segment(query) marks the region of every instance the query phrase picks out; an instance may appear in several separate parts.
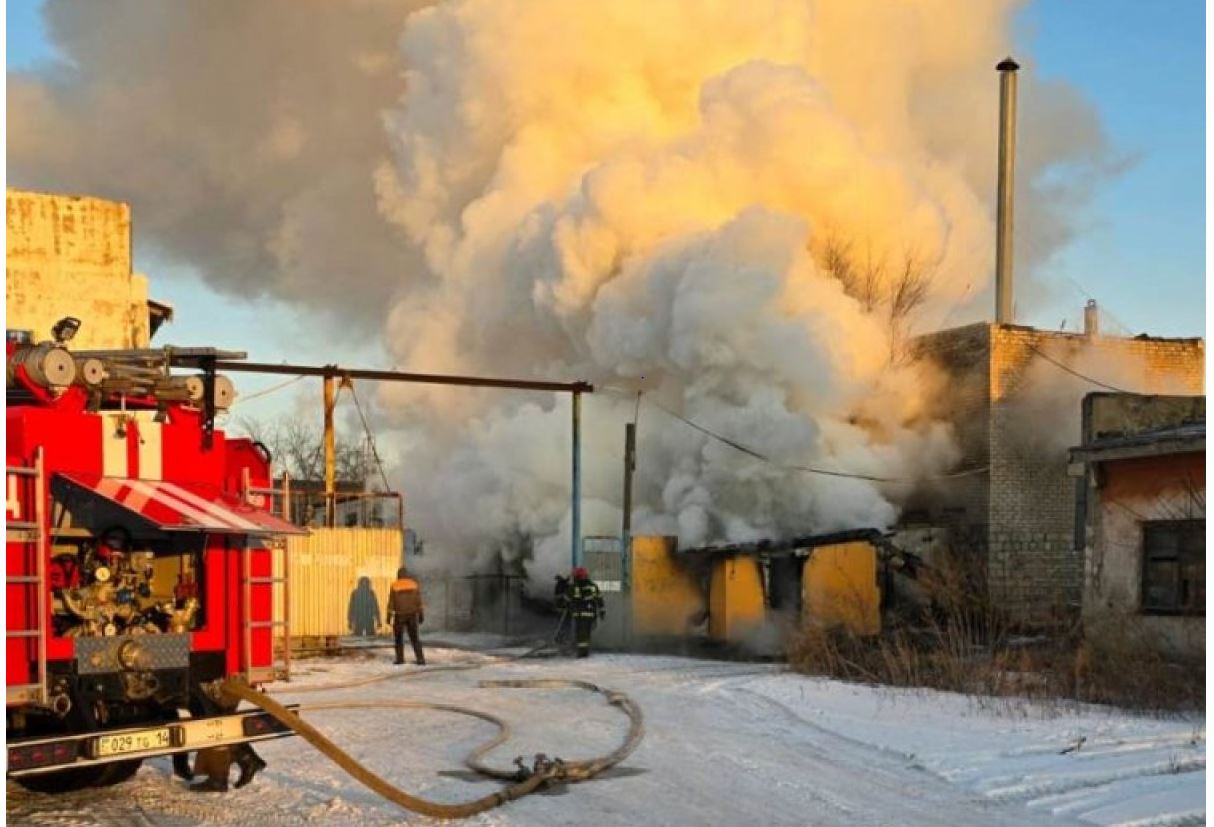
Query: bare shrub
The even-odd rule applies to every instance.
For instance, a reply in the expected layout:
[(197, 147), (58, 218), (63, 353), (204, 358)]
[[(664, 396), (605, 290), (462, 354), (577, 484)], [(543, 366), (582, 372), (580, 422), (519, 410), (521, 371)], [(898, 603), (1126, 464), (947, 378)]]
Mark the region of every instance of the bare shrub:
[(1111, 623), (1105, 627), (1086, 629), (1060, 611), (1054, 624), (1027, 634), (1011, 625), (974, 586), (964, 566), (938, 568), (938, 576), (925, 582), (933, 600), (930, 609), (913, 617), (887, 617), (881, 634), (862, 637), (842, 627), (806, 622), (792, 640), (787, 653), (791, 666), (804, 673), (895, 687), (918, 687), (957, 692), (1012, 710), (1016, 699), (1103, 703), (1144, 712), (1204, 711), (1205, 663), (1202, 657), (1185, 657), (1181, 652), (1202, 652), (1204, 641), (1188, 641), (1173, 650), (1135, 624)]

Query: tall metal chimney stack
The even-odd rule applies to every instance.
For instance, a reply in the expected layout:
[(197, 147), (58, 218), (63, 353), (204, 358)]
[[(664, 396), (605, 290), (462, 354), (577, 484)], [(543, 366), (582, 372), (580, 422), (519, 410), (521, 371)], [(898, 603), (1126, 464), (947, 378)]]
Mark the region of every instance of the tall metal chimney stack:
[(1014, 322), (1013, 248), (1014, 181), (1017, 91), (1017, 71), (1020, 67), (1010, 56), (995, 66), (1000, 74), (1000, 109), (998, 167), (998, 186), (996, 256), (996, 323), (1005, 324)]
[(1097, 302), (1093, 299), (1089, 299), (1084, 309), (1084, 334), (1089, 337), (1099, 336), (1099, 312)]

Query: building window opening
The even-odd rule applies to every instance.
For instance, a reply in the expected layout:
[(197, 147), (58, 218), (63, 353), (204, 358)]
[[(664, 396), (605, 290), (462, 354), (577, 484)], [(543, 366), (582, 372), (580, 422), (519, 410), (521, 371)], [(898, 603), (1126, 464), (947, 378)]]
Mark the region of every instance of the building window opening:
[(1168, 520), (1144, 522), (1143, 527), (1143, 572), (1142, 609), (1144, 613), (1205, 615), (1205, 520)]

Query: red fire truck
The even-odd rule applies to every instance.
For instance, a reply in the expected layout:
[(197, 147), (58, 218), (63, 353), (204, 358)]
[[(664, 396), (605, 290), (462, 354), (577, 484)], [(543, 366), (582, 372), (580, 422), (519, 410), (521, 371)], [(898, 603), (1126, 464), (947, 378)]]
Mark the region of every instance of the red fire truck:
[(249, 439), (227, 437), (214, 423), (235, 397), (231, 381), (214, 371), (215, 362), (244, 356), (208, 348), (71, 352), (65, 345), (80, 323), (68, 318), (55, 327), (55, 341), (35, 343), (23, 332), (10, 332), (7, 343), (6, 590), (7, 774), (28, 788), (51, 792), (114, 784), (133, 776), (143, 759), (289, 735), (269, 715), (226, 708), (214, 688), (218, 681), (238, 676), (255, 685), (286, 676), (289, 653), (282, 537), (303, 531), (273, 513), (269, 452)]

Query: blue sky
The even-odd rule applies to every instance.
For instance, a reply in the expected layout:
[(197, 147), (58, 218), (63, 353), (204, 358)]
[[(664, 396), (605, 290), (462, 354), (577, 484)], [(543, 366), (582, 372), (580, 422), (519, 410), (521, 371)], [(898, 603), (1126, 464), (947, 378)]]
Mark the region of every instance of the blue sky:
[[(1034, 72), (1071, 83), (1097, 108), (1116, 153), (1134, 158), (1136, 163), (1116, 179), (1104, 184), (1081, 220), (1082, 232), (1053, 262), (1050, 279), (1059, 285), (1056, 301), (1020, 321), (1043, 327), (1056, 327), (1064, 317), (1072, 329), (1089, 292), (1099, 300), (1106, 313), (1106, 330), (1113, 333), (1142, 332), (1173, 336), (1204, 335), (1205, 171), (1205, 9), (1202, 0), (1039, 0), (1020, 11), (1016, 26), (1017, 52), (1032, 55)], [(251, 358), (266, 361), (284, 360), (379, 365), (386, 361), (376, 344), (321, 343), (306, 333), (311, 324), (296, 311), (270, 302), (252, 304), (213, 294), (184, 268), (139, 259), (137, 269), (154, 274), (153, 294), (176, 305), (179, 317), (166, 332), (166, 341), (226, 346), (250, 351)], [(38, 15), (42, 0), (8, 0), (7, 67), (23, 68), (55, 58)], [(251, 415), (283, 404), (277, 395), (247, 409)], [(247, 393), (274, 382), (249, 379), (241, 383)]]
[[(1017, 38), (1042, 74), (1070, 82), (1095, 104), (1116, 151), (1129, 154), (1136, 161), (1123, 175), (1102, 187), (1088, 213), (1083, 234), (1065, 250), (1051, 269), (1056, 281), (1070, 287), (1072, 280), (1094, 294), (1113, 319), (1108, 332), (1119, 332), (1115, 319), (1134, 331), (1176, 336), (1205, 335), (1205, 9), (1202, 0), (1054, 0), (1031, 4), (1018, 17)], [(1028, 323), (1054, 328), (1067, 310), (1073, 320), (1078, 312), (1062, 307), (1058, 312), (1041, 311)], [(1074, 303), (1081, 298), (1078, 288), (1058, 294)]]

